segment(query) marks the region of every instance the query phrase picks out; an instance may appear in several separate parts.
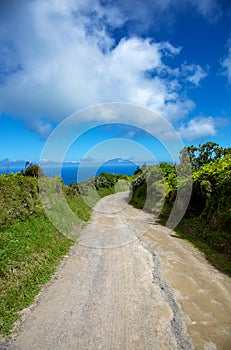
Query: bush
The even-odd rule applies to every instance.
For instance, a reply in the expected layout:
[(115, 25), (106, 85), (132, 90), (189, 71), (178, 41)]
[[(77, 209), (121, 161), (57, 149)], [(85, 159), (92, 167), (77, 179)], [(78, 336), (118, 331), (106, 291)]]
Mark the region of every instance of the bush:
[(31, 177), (29, 178), (24, 177), (20, 172), (16, 174), (12, 173), (9, 176), (4, 174), (0, 176), (0, 205), (1, 209), (0, 214), (0, 227), (11, 223), (17, 219), (22, 221), (29, 216), (34, 213), (39, 213), (41, 210), (41, 206), (40, 201), (38, 196), (37, 181), (36, 179)]
[(41, 167), (37, 165), (30, 165), (29, 168), (28, 166), (24, 172), (24, 175), (27, 176), (33, 177), (37, 178), (41, 176), (45, 176), (44, 175), (43, 171)]
[[(218, 145), (211, 143), (207, 143), (198, 148), (193, 146), (185, 149), (180, 154), (185, 157), (185, 152), (192, 152), (188, 155), (193, 159), (193, 165), (192, 182), (193, 180), (192, 192), (189, 205), (183, 218), (177, 229), (186, 237), (195, 242), (200, 242), (208, 246), (208, 252), (210, 248), (223, 255), (225, 259), (231, 260), (231, 158), (230, 149), (226, 149), (222, 150)], [(183, 166), (174, 166), (166, 163), (162, 163), (158, 166), (146, 167), (131, 183), (133, 190), (132, 198), (130, 203), (138, 208), (144, 208), (155, 214), (163, 206), (159, 218), (162, 224), (166, 223), (173, 207), (178, 187), (184, 189), (184, 180), (178, 182), (176, 170)], [(224, 271), (231, 271), (226, 265)], [(194, 151), (203, 153), (197, 153), (197, 157), (194, 156)], [(199, 165), (195, 166), (196, 160)], [(161, 176), (160, 168), (163, 171)], [(204, 156), (203, 152), (207, 153)]]

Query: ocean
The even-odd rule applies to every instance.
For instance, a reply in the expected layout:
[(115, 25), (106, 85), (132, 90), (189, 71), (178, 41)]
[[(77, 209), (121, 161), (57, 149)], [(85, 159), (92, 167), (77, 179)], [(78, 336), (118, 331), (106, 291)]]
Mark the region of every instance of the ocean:
[[(132, 175), (137, 167), (138, 166), (132, 163), (130, 164), (123, 164), (118, 163), (113, 165), (106, 164), (99, 167), (98, 165), (81, 165), (81, 167), (77, 166), (79, 165), (73, 166), (63, 166), (61, 170), (61, 177), (65, 185), (74, 184), (77, 182), (88, 180), (90, 178), (97, 176), (102, 172), (113, 173), (113, 174)], [(44, 168), (44, 172), (48, 177), (52, 177), (57, 175), (57, 168), (48, 167)]]
[[(85, 181), (92, 177), (97, 176), (102, 172), (113, 173), (113, 174), (132, 175), (136, 169), (137, 165), (131, 162), (132, 163), (120, 162), (113, 164), (106, 164), (106, 163), (99, 167), (98, 165), (91, 165), (87, 164), (80, 167), (78, 165), (74, 166), (74, 165), (69, 166), (65, 165), (61, 168), (61, 177), (65, 185), (74, 184), (77, 182)], [(24, 170), (24, 166), (20, 167), (0, 167), (0, 174), (5, 173), (9, 174), (11, 172), (15, 173), (20, 172)], [(42, 168), (46, 176), (51, 177), (58, 175), (58, 171), (57, 167), (51, 166)]]

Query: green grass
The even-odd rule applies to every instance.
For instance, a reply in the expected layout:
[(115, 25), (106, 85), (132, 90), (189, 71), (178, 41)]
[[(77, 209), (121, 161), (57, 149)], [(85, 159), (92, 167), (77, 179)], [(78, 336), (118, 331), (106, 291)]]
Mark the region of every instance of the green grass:
[[(89, 181), (81, 185), (87, 188), (85, 197), (78, 194), (78, 186), (64, 186), (58, 177), (51, 179), (45, 177), (40, 180), (40, 193), (42, 187), (43, 198), (46, 208), (46, 213), (43, 208), (38, 195), (37, 178), (25, 177), (21, 174), (11, 174), (10, 176), (0, 175), (0, 296), (0, 334), (4, 336), (11, 334), (13, 325), (20, 317), (19, 312), (30, 305), (41, 288), (49, 280), (59, 264), (61, 259), (69, 250), (78, 236), (78, 230), (84, 222), (89, 221), (93, 207), (100, 198), (121, 191), (128, 190), (128, 182), (126, 177), (118, 178), (114, 175), (106, 174), (99, 179), (103, 183), (98, 185), (97, 191), (93, 186), (96, 182)], [(60, 196), (62, 190), (64, 197)]]
[(91, 214), (91, 208), (86, 202), (82, 196), (73, 194), (71, 195), (66, 196), (68, 204), (72, 210), (80, 220), (86, 221), (86, 222), (90, 220)]
[[(230, 233), (228, 230), (224, 231), (212, 229), (209, 225), (206, 226), (204, 222), (201, 218), (183, 218), (182, 220), (175, 230), (179, 235), (180, 238), (185, 239), (189, 241), (197, 248), (202, 252), (208, 261), (220, 271), (230, 276), (231, 278), (231, 264), (230, 241)], [(171, 211), (171, 207), (166, 203), (158, 220), (161, 225), (165, 226), (168, 218)], [(130, 202), (133, 206), (139, 209), (142, 208), (143, 202), (143, 196), (139, 197), (136, 191), (136, 196), (133, 197), (133, 201)]]
[(222, 246), (219, 248), (213, 246), (211, 242), (211, 237), (215, 242), (216, 237), (219, 236), (220, 240), (223, 244), (228, 239), (225, 240), (223, 236), (227, 236), (227, 233), (220, 233), (216, 231), (208, 230), (207, 233), (207, 237), (206, 237), (197, 233), (203, 231), (200, 224), (199, 220), (183, 219), (175, 230), (179, 235), (183, 239), (185, 239), (189, 241), (197, 248), (202, 252), (208, 261), (220, 271), (226, 274), (231, 277), (231, 259), (230, 252), (225, 250)]
[(188, 240), (203, 253), (208, 261), (220, 271), (230, 276), (231, 278), (231, 262), (230, 257), (228, 257), (223, 254), (218, 252), (206, 243), (197, 239), (193, 239), (193, 238), (189, 236), (184, 235), (182, 236)]
[(55, 229), (45, 215), (37, 217), (34, 215), (22, 222), (14, 224), (0, 231), (0, 246), (1, 250), (0, 257), (0, 333), (5, 336), (10, 332), (14, 323), (19, 317), (18, 312), (31, 304), (43, 284), (47, 282), (55, 271), (61, 259), (68, 251), (73, 241), (62, 235)]
[[(69, 250), (74, 241), (67, 237), (68, 232), (72, 230), (75, 224), (86, 222), (90, 219), (91, 209), (77, 192), (69, 187), (61, 185), (60, 179), (56, 178), (52, 179), (44, 178), (45, 187), (44, 188), (47, 194), (47, 202), (49, 209), (44, 210), (40, 201), (38, 194), (36, 178), (25, 177), (20, 174), (11, 174), (10, 176), (0, 175), (0, 287), (0, 333), (4, 336), (10, 334), (14, 323), (20, 317), (19, 312), (30, 305), (41, 288), (51, 277), (55, 271), (61, 259)], [(68, 204), (71, 209), (67, 210), (68, 206), (60, 200), (58, 192), (49, 197), (54, 188), (54, 184), (58, 185), (62, 188)], [(58, 226), (62, 224), (63, 232), (66, 230), (67, 235), (63, 235), (54, 226), (48, 218), (46, 213)], [(62, 211), (64, 207), (66, 212)]]

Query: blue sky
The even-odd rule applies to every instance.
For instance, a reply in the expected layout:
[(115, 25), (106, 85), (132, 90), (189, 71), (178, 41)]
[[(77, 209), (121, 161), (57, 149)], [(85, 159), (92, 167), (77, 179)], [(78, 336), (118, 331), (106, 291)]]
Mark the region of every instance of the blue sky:
[[(231, 2), (215, 0), (100, 0), (71, 0), (67, 1), (51, 0), (42, 1), (36, 0), (8, 1), (1, 0), (0, 8), (0, 160), (4, 158), (38, 161), (50, 134), (68, 116), (81, 110), (102, 103), (119, 102), (133, 104), (146, 108), (159, 114), (170, 123), (186, 145), (214, 141), (225, 147), (230, 147), (231, 117)], [(100, 113), (91, 118), (80, 118), (75, 128), (81, 128), (81, 123), (85, 123), (90, 129), (93, 120), (102, 123), (114, 122), (121, 123), (121, 127), (95, 128), (81, 136), (66, 154), (65, 160), (80, 159), (100, 142), (116, 138), (129, 140), (144, 146), (153, 153), (154, 157), (168, 159), (166, 153), (155, 139), (155, 123), (140, 113), (132, 115), (125, 107), (124, 113), (109, 118), (107, 114)], [(104, 146), (108, 148), (118, 147), (117, 153), (125, 157), (127, 147), (121, 142), (116, 147), (112, 142)], [(107, 157), (102, 153), (107, 149), (99, 146), (97, 158)], [(135, 128), (150, 130), (151, 136)], [(166, 138), (168, 145), (171, 137), (166, 134), (162, 139)], [(128, 128), (124, 123), (137, 126)], [(131, 151), (127, 151), (127, 157), (131, 158)], [(65, 139), (60, 136), (60, 144)], [(56, 156), (54, 149), (54, 161)]]

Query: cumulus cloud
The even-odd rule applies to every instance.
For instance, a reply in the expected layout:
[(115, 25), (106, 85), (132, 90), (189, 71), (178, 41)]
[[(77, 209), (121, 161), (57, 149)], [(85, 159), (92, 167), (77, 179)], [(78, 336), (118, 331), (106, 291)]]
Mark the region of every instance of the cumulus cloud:
[(189, 141), (193, 141), (193, 140), (209, 136), (214, 136), (216, 135), (215, 122), (213, 117), (204, 117), (200, 116), (198, 117), (194, 117), (196, 118), (190, 120), (187, 124), (183, 125), (179, 128), (178, 132), (183, 139)]
[[(1, 70), (0, 75), (0, 112), (9, 113), (24, 119), (27, 125), (44, 137), (49, 132), (52, 124), (60, 121), (70, 114), (90, 105), (106, 102), (113, 102), (120, 101), (133, 103), (147, 107), (160, 113), (172, 122), (183, 119), (194, 107), (194, 102), (181, 93), (181, 86), (180, 81), (188, 81), (197, 86), (202, 78), (206, 77), (206, 72), (198, 65), (185, 64), (177, 69), (173, 69), (162, 62), (166, 56), (174, 58), (182, 50), (168, 42), (159, 42), (135, 36), (126, 37), (116, 42), (111, 33), (114, 29), (123, 27), (130, 17), (125, 10), (125, 6), (118, 7), (106, 1), (103, 7), (101, 2), (96, 0), (64, 1), (51, 0), (43, 1), (20, 1), (1, 2), (0, 41), (2, 51), (0, 55)], [(153, 3), (153, 9), (161, 3), (157, 1)], [(146, 7), (141, 6), (145, 12), (149, 5), (149, 0)], [(207, 0), (208, 6), (215, 1)], [(193, 7), (198, 2), (192, 0)], [(174, 1), (169, 1), (169, 6), (174, 4)], [(129, 5), (129, 0), (124, 2)]]

